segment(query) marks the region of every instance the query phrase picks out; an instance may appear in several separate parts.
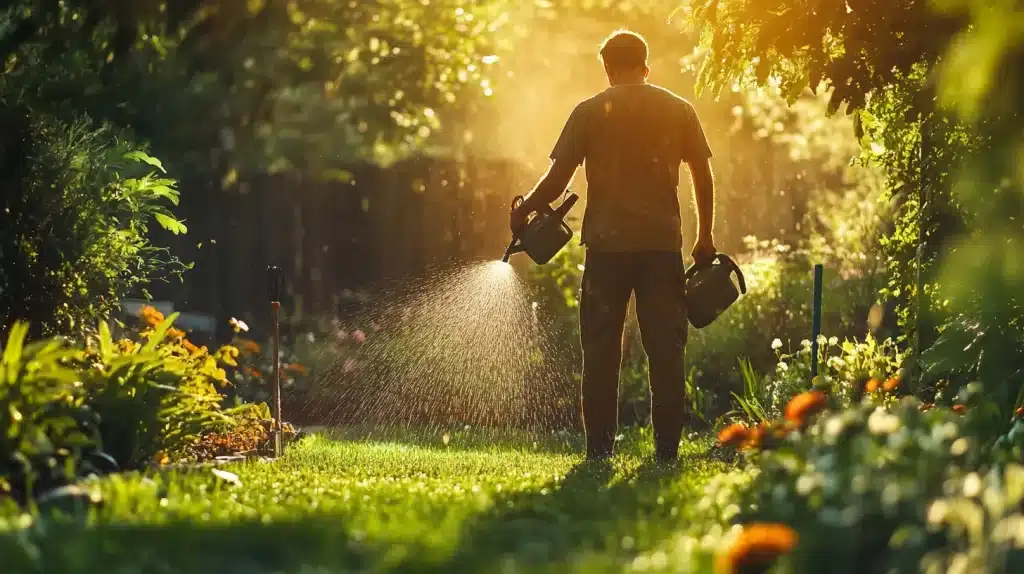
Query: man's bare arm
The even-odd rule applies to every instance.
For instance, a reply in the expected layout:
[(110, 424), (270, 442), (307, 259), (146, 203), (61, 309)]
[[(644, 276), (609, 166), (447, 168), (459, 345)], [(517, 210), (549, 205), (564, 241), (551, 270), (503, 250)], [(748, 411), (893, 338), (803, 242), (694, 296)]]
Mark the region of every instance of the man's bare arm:
[(697, 162), (688, 162), (693, 183), (694, 197), (698, 219), (698, 230), (697, 234), (698, 242), (702, 239), (709, 239), (713, 238), (714, 214), (714, 179), (709, 159)]
[(531, 213), (539, 210), (544, 207), (548, 206), (560, 196), (570, 184), (578, 167), (568, 162), (555, 160), (538, 182), (534, 189), (525, 196), (524, 203), (522, 207), (525, 213)]

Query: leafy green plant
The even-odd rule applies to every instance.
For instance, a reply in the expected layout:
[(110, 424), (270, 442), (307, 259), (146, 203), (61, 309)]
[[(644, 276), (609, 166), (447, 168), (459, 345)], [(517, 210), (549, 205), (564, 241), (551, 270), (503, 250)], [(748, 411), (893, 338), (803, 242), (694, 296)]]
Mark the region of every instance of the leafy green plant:
[(900, 378), (904, 355), (892, 338), (879, 341), (869, 334), (861, 341), (847, 340), (840, 343), (838, 337), (828, 337), (821, 335), (818, 341), (818, 375), (813, 379), (811, 368), (812, 346), (809, 340), (803, 339), (797, 351), (783, 351), (784, 345), (780, 339), (773, 340), (772, 347), (777, 357), (775, 372), (763, 389), (766, 394), (764, 401), (770, 408), (774, 416), (780, 416), (783, 408), (793, 396), (812, 387), (828, 391), (845, 405), (853, 404), (859, 401), (868, 386), (874, 386), (873, 392), (885, 385), (895, 388), (907, 385)]
[(947, 487), (948, 494), (931, 502), (927, 511), (927, 524), (906, 528), (898, 534), (904, 537), (919, 537), (937, 531), (946, 535), (943, 547), (927, 553), (921, 560), (921, 573), (936, 574), (955, 571), (1007, 574), (1020, 571), (1024, 566), (1024, 542), (1020, 538), (1021, 529), (1024, 525), (1022, 506), (1024, 502), (1024, 467), (1017, 463), (992, 469), (985, 473), (968, 473)]
[(759, 423), (767, 422), (779, 414), (774, 413), (762, 403), (762, 399), (767, 397), (767, 387), (765, 383), (765, 378), (760, 376), (754, 369), (748, 359), (740, 359), (740, 368), (744, 382), (744, 391), (742, 396), (732, 392), (734, 398), (747, 419)]
[(176, 460), (190, 455), (190, 450), (204, 434), (232, 421), (221, 409), (223, 397), (217, 387), (227, 383), (226, 373), (219, 363), (232, 363), (238, 352), (226, 347), (214, 354), (188, 343), (183, 333), (172, 328), (175, 314), (166, 318), (150, 315), (150, 325), (142, 331), (140, 342), (128, 338), (115, 341), (105, 323), (101, 323), (93, 344), (88, 347), (81, 367), (88, 403), (99, 415), (102, 440), (106, 451), (124, 465), (134, 467), (165, 459)]
[(118, 136), (113, 129), (82, 119), (67, 122), (17, 106), (0, 107), (0, 126), (11, 136), (5, 148), (3, 223), (0, 227), (0, 263), (5, 271), (0, 278), (0, 325), (7, 326), (18, 320), (28, 321), (36, 335), (77, 335), (95, 326), (128, 294), (143, 291), (148, 281), (177, 275), (186, 267), (150, 242), (148, 234), (151, 221), (173, 233), (184, 233), (185, 227), (168, 209), (179, 202), (174, 180), (163, 177), (160, 162)]
[(7, 494), (22, 502), (33, 495), (70, 482), (77, 476), (96, 469), (88, 459), (82, 464), (82, 459), (98, 453), (99, 437), (99, 420), (96, 412), (87, 406), (85, 394), (77, 372), (67, 364), (81, 353), (56, 339), (26, 343), (28, 325), (18, 322), (11, 329), (0, 358), (0, 498)]
[(986, 451), (966, 433), (962, 416), (948, 409), (933, 409), (922, 412), (918, 401), (909, 398), (890, 410), (867, 402), (844, 410), (834, 410), (806, 422), (806, 428), (791, 428), (773, 442), (762, 441), (763, 450), (750, 455), (759, 471), (740, 506), (749, 510), (741, 514), (739, 522), (777, 522), (790, 525), (799, 533), (800, 543), (793, 557), (798, 571), (815, 571), (825, 567), (826, 555), (830, 571), (856, 572), (914, 568), (926, 551), (940, 547), (942, 537), (924, 531), (920, 537), (902, 537), (895, 534), (908, 525), (925, 525), (929, 502), (944, 494), (947, 480), (956, 479), (985, 462)]

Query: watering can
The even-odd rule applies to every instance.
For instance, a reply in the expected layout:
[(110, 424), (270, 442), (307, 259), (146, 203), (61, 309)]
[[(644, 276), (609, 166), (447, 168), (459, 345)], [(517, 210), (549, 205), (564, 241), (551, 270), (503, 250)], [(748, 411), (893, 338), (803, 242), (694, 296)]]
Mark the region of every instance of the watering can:
[[(565, 216), (578, 200), (578, 195), (566, 189), (563, 202), (555, 210), (546, 205), (533, 215), (519, 233), (514, 235), (504, 254), (502, 261), (507, 263), (512, 254), (524, 252), (536, 263), (541, 265), (550, 261), (573, 237), (573, 231), (564, 221)], [(524, 197), (520, 195), (513, 198), (512, 209), (516, 209), (523, 203)]]
[[(689, 321), (692, 326), (699, 329), (709, 325), (730, 307), (741, 295), (746, 293), (745, 279), (739, 266), (727, 255), (718, 253), (708, 263), (692, 266), (684, 273), (684, 289)], [(737, 282), (733, 281), (732, 275), (736, 274)]]

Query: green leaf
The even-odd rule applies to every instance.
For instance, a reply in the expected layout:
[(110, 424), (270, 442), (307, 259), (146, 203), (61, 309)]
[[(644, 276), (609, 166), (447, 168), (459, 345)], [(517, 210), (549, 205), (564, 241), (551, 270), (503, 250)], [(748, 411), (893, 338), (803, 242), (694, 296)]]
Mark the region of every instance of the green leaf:
[(187, 227), (180, 221), (172, 216), (162, 212), (155, 212), (154, 216), (159, 224), (165, 229), (177, 235), (187, 233)]
[(4, 348), (2, 358), (0, 358), (5, 372), (5, 380), (9, 382), (14, 382), (17, 378), (21, 368), (22, 358), (22, 351), (29, 327), (27, 323), (22, 322), (18, 322), (11, 328), (7, 343)]
[(179, 203), (180, 193), (176, 190), (165, 185), (152, 185), (146, 188), (156, 196), (168, 199), (173, 205), (177, 206)]
[(148, 336), (147, 341), (143, 348), (143, 352), (149, 352), (155, 350), (158, 344), (163, 341), (163, 340), (174, 321), (181, 313), (176, 312), (165, 318), (165, 319), (161, 324), (156, 327), (152, 333)]
[(124, 155), (125, 159), (142, 162), (157, 168), (163, 173), (167, 173), (160, 160), (145, 153), (139, 150), (134, 150)]
[(101, 355), (104, 359), (113, 355), (114, 353), (114, 347), (110, 330), (106, 321), (102, 321), (99, 323), (98, 332), (99, 344)]

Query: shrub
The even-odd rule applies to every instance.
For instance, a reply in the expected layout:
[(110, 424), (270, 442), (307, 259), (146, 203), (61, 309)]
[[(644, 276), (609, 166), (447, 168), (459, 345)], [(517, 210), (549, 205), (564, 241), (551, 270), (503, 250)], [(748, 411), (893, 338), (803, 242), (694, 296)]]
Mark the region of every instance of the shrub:
[(67, 484), (78, 475), (94, 470), (93, 465), (100, 461), (92, 455), (98, 454), (99, 432), (97, 414), (89, 408), (77, 373), (66, 364), (80, 352), (68, 348), (56, 339), (25, 344), (28, 326), (18, 322), (11, 329), (0, 359), (0, 496), (9, 495), (20, 502), (34, 494)]
[(238, 350), (226, 345), (214, 353), (190, 343), (184, 333), (171, 327), (176, 316), (165, 318), (149, 306), (143, 310), (144, 327), (135, 339), (129, 336), (115, 340), (106, 323), (101, 322), (95, 335), (89, 337), (83, 347), (72, 347), (58, 337), (25, 345), (28, 326), (19, 322), (12, 329), (0, 362), (0, 491), (23, 501), (32, 495), (70, 482), (81, 476), (176, 459), (193, 458), (207, 453), (197, 447), (204, 436), (242, 427), (232, 416), (238, 414), (252, 420), (251, 409), (222, 410), (220, 387), (229, 383), (223, 366), (234, 366)]
[(185, 232), (185, 226), (166, 209), (179, 201), (175, 181), (156, 174), (163, 171), (161, 163), (119, 137), (109, 127), (97, 127), (83, 118), (69, 123), (19, 107), (0, 107), (0, 127), (5, 133), (0, 170), (4, 192), (0, 229), (0, 324), (4, 329), (18, 319), (29, 322), (36, 335), (75, 335), (105, 318), (124, 296), (143, 289), (149, 280), (173, 276), (185, 268), (178, 261), (150, 243), (146, 233), (152, 220), (173, 233)]
[(114, 341), (106, 324), (102, 323), (94, 342), (88, 346), (81, 366), (89, 404), (100, 416), (101, 437), (105, 450), (122, 464), (134, 467), (167, 457), (173, 459), (185, 457), (203, 434), (229, 421), (221, 411), (222, 396), (216, 386), (227, 384), (227, 375), (220, 363), (232, 364), (237, 353), (228, 346), (211, 355), (206, 348), (193, 346), (182, 332), (172, 328), (176, 314), (165, 319), (153, 308), (146, 308), (150, 324), (140, 333), (141, 340), (126, 338)]
[(795, 397), (786, 407), (785, 420), (751, 427), (739, 423), (722, 430), (719, 442), (741, 447), (755, 477), (739, 497), (737, 523), (779, 523), (795, 530), (800, 541), (788, 562), (794, 571), (868, 572), (917, 571), (922, 565), (932, 569), (955, 560), (1001, 567), (1019, 563), (1021, 546), (1008, 537), (1008, 529), (1020, 527), (1020, 503), (1024, 486), (1018, 462), (1024, 440), (1024, 421), (1014, 421), (1010, 432), (997, 442), (987, 439), (992, 425), (1008, 428), (1007, 420), (995, 421), (977, 385), (958, 396), (958, 408), (936, 408), (909, 396), (897, 401), (878, 400), (893, 393), (882, 388), (851, 407), (843, 408), (844, 399), (813, 390)]
[[(779, 338), (773, 341), (771, 347), (777, 356), (774, 370), (752, 394), (748, 389), (748, 402), (751, 395), (764, 407), (769, 419), (782, 416), (782, 410), (792, 397), (813, 387), (827, 390), (845, 406), (859, 401), (865, 390), (874, 387), (873, 392), (886, 385), (896, 388), (905, 384), (899, 379), (904, 357), (892, 338), (880, 342), (868, 334), (861, 343), (847, 339), (840, 344), (838, 337), (818, 336), (818, 377), (812, 380), (812, 344), (807, 338), (801, 341), (799, 349), (795, 351), (783, 351), (784, 344)], [(751, 370), (749, 377), (757, 377)]]

